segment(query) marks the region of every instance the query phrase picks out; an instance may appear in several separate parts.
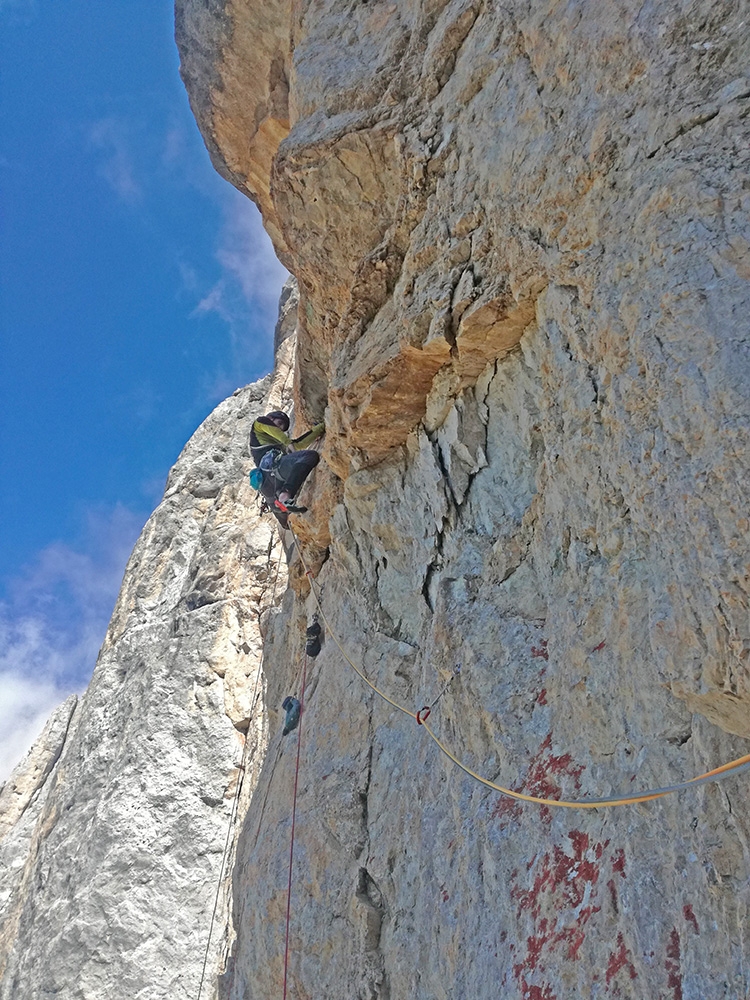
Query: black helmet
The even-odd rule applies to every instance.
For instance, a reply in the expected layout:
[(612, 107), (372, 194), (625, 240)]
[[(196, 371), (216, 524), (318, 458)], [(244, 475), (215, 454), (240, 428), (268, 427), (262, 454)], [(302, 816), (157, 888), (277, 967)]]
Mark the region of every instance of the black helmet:
[(271, 419), (275, 422), (278, 420), (282, 421), (283, 425), (282, 430), (287, 431), (290, 425), (290, 421), (288, 416), (284, 411), (276, 410), (267, 414), (267, 417)]

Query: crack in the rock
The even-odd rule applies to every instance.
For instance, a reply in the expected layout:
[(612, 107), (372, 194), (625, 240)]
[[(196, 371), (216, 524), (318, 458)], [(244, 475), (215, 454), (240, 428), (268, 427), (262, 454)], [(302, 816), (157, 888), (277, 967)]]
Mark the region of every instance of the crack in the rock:
[(370, 785), (372, 776), (372, 765), (373, 751), (372, 738), (373, 734), (372, 727), (372, 716), (370, 712), (368, 720), (368, 740), (369, 744), (367, 756), (366, 773), (364, 788), (358, 793), (360, 802), (362, 809), (361, 821), (362, 833), (362, 841), (356, 852), (356, 856), (360, 858), (364, 852), (369, 852), (369, 802), (368, 798)]
[(365, 862), (358, 867), (355, 897), (364, 908), (365, 925), (363, 941), (364, 959), (362, 975), (370, 992), (370, 1000), (389, 1000), (390, 994), (385, 958), (381, 949), (382, 928), (387, 912), (387, 906), (382, 892), (368, 869), (370, 840), (369, 829), (369, 791), (372, 779), (373, 761), (373, 730), (371, 709), (368, 715), (368, 747), (364, 785), (360, 791), (362, 840), (356, 852), (357, 858)]
[(437, 531), (435, 545), (435, 554), (427, 566), (424, 580), (422, 588), (422, 595), (431, 613), (435, 611), (430, 594), (430, 589), (434, 575), (442, 569), (443, 552), (447, 530), (450, 526), (450, 517), (444, 516)]
[(433, 98), (439, 96), (452, 77), (462, 49), (474, 27), (481, 13), (481, 4), (477, 4), (462, 12), (450, 25), (446, 26), (442, 41), (449, 39), (448, 43), (450, 47), (444, 57), (440, 66), (431, 67), (433, 75), (438, 85), (438, 89)]
[(449, 472), (445, 463), (439, 441), (431, 441), (433, 453), (434, 454), (443, 479), (448, 488), (448, 492), (456, 512), (458, 512), (461, 504), (456, 495), (450, 476)]
[(666, 148), (679, 137), (686, 134), (694, 129), (707, 123), (715, 118), (719, 115), (721, 109), (717, 107), (713, 107), (703, 112), (699, 112), (679, 125), (673, 134), (654, 149), (646, 154), (647, 159), (653, 158), (657, 153)]

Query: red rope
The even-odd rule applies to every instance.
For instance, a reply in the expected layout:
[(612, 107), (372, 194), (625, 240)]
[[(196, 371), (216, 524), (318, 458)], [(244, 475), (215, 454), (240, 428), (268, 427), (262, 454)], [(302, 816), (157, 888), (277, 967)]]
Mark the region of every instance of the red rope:
[(298, 740), (294, 784), (292, 822), (289, 865), (286, 922), (283, 990), (283, 1000), (287, 998), (290, 918), (294, 847), (298, 782), (302, 731), (304, 715), (304, 705), (307, 663), (307, 655), (305, 654), (301, 688), (300, 705), (300, 720), (298, 730)]

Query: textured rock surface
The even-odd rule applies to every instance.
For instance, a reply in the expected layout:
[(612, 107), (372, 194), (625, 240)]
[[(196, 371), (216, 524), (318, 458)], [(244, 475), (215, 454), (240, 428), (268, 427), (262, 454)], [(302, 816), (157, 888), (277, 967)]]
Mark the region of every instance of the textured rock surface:
[[(0, 996), (5, 1000), (32, 1000), (53, 995), (63, 998), (195, 998), (197, 992), (223, 849), (244, 750), (247, 758), (240, 812), (244, 810), (255, 780), (254, 760), (262, 759), (267, 733), (260, 665), (261, 634), (287, 586), (282, 546), (269, 518), (259, 520), (256, 496), (248, 484), (250, 423), (260, 411), (289, 403), (293, 340), (283, 341), (275, 374), (234, 394), (217, 408), (190, 440), (170, 474), (164, 499), (146, 526), (127, 567), (123, 587), (89, 688), (79, 704), (62, 705), (35, 746), (0, 792)], [(226, 945), (228, 890), (224, 885), (203, 996), (212, 996), (217, 962)]]
[[(268, 2), (177, 0), (177, 35), (192, 105), (218, 167), (262, 206), (268, 229), (301, 285), (295, 403), (305, 421), (327, 414), (326, 456), (305, 496), (313, 511), (296, 525), (336, 636), (377, 685), (412, 711), (441, 697), (430, 721), (460, 759), (498, 782), (545, 797), (595, 795), (669, 784), (746, 752), (750, 701), (747, 520), (750, 277), (748, 3), (480, 3), (473, 0)], [(747, 997), (750, 840), (746, 776), (641, 806), (584, 813), (535, 808), (504, 800), (458, 771), (412, 722), (364, 687), (329, 635), (310, 669), (302, 724), (289, 975), (295, 999), (570, 1000), (579, 997), (686, 1000)], [(4, 997), (108, 997), (187, 996), (196, 987), (205, 925), (250, 705), (248, 664), (257, 662), (257, 632), (246, 638), (267, 581), (268, 540), (248, 542), (246, 424), (268, 384), (229, 399), (190, 442), (134, 555), (91, 690), (76, 710), (59, 760), (20, 816), (34, 831), (16, 839), (6, 914)], [(296, 742), (267, 721), (286, 693), (300, 694), (304, 626), (316, 607), (300, 563), (293, 555), (281, 613), (263, 621), (263, 712), (250, 727), (224, 972), (210, 984), (223, 1000), (280, 996)]]
[[(226, 164), (238, 164), (253, 130), (211, 130), (219, 110), (244, 99), (243, 120), (268, 114), (254, 92), (272, 86), (265, 55), (250, 61), (261, 79), (246, 90), (242, 54), (275, 46), (288, 90), (288, 129), (261, 178), (255, 160), (234, 179), (269, 209), (268, 226), (301, 286), (297, 408), (311, 420), (326, 411), (329, 482), (303, 537), (314, 536), (324, 604), (346, 648), (391, 695), (413, 709), (434, 700), (458, 662), (463, 668), (435, 711), (437, 730), (467, 763), (507, 784), (541, 794), (593, 794), (669, 783), (744, 752), (750, 735), (750, 616), (748, 609), (748, 522), (742, 486), (748, 480), (750, 261), (748, 130), (750, 44), (748, 4), (638, 3), (319, 2), (295, 5), (280, 0), (270, 6), (229, 3), (222, 46), (182, 52), (200, 122)], [(743, 779), (643, 807), (593, 813), (545, 812), (504, 802), (457, 772), (408, 721), (371, 696), (328, 639), (313, 668), (302, 752), (291, 972), (296, 997), (512, 997), (548, 1000), (589, 996), (692, 998), (747, 996), (748, 827)], [(239, 844), (235, 883), (237, 943), (221, 989), (231, 999), (273, 996), (280, 979), (294, 748), (281, 742), (269, 752)], [(297, 677), (300, 624), (314, 609), (302, 576), (293, 572), (294, 592), (272, 630), (264, 661), (269, 684), (281, 696)], [(263, 25), (290, 23), (287, 39)]]
[[(327, 405), (329, 463), (342, 476), (380, 460), (424, 418), (431, 431), (443, 424), (453, 399), (519, 340), (532, 321), (572, 364), (539, 371), (564, 420), (580, 419), (565, 441), (571, 453), (577, 433), (603, 464), (593, 469), (608, 494), (666, 546), (658, 546), (659, 579), (674, 578), (663, 602), (658, 654), (675, 693), (730, 731), (750, 736), (746, 564), (747, 519), (739, 498), (746, 458), (750, 239), (747, 186), (750, 41), (745, 26), (746, 5), (539, 4), (481, 5), (475, 2), (346, 4), (334, 0), (298, 8), (282, 61), (287, 68), (291, 130), (279, 146), (265, 182), (302, 286), (299, 410), (317, 417)], [(281, 0), (253, 14), (254, 4), (226, 4), (227, 35), (221, 47), (185, 51), (194, 105), (216, 109), (211, 82), (218, 73), (225, 82), (222, 100), (256, 99), (226, 67), (246, 65), (245, 52), (270, 46), (265, 18), (290, 18), (288, 5)], [(229, 137), (218, 147), (227, 162), (237, 152)], [(572, 453), (554, 477), (568, 476)], [(574, 410), (563, 395), (574, 388)], [(575, 385), (554, 381), (571, 373)]]

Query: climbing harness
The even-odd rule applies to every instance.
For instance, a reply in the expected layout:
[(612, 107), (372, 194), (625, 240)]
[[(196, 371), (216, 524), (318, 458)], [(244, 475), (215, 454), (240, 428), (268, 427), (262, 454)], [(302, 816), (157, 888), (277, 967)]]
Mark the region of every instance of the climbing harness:
[(274, 448), (266, 453), (262, 458), (258, 467), (249, 472), (249, 481), (252, 488), (259, 492), (264, 482), (264, 477), (268, 477), (272, 485), (272, 491), (275, 497), (272, 501), (261, 495), (260, 500), (260, 516), (275, 510), (285, 514), (294, 513), (299, 514), (306, 513), (309, 508), (294, 503), (292, 499), (283, 502), (275, 496), (278, 488), (278, 472), (279, 464), (284, 457), (284, 453), (279, 449)]
[(319, 613), (331, 637), (346, 661), (364, 682), (381, 698), (395, 709), (412, 718), (420, 725), (440, 751), (467, 775), (487, 787), (507, 797), (544, 806), (574, 809), (593, 809), (605, 806), (620, 806), (650, 801), (681, 790), (719, 780), (731, 774), (738, 774), (750, 769), (750, 753), (705, 773), (675, 784), (628, 795), (597, 798), (587, 797), (575, 800), (552, 799), (526, 794), (500, 785), (482, 776), (463, 763), (436, 735), (427, 722), (431, 709), (443, 695), (445, 688), (431, 706), (425, 706), (416, 713), (396, 702), (369, 680), (360, 667), (349, 657), (325, 615), (313, 576), (307, 565), (298, 539), (293, 532), (294, 543), (317, 605)]

